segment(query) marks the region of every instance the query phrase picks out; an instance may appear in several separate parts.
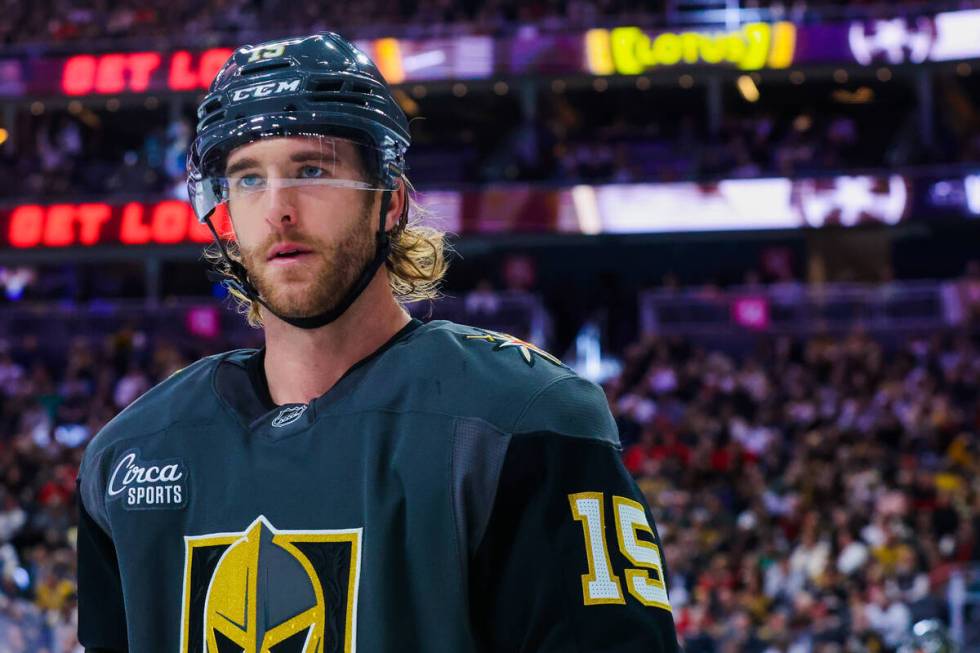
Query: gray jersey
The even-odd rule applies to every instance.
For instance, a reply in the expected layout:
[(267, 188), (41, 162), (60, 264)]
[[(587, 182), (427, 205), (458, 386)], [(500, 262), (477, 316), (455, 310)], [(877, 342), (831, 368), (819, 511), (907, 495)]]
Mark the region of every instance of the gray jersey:
[(88, 447), (80, 474), (79, 590), (80, 640), (87, 649), (136, 652), (287, 653), (446, 651), (677, 651), (659, 539), (644, 500), (620, 462), (617, 432), (602, 391), (541, 350), (508, 336), (450, 323), (413, 321), (376, 353), (356, 365), (324, 395), (307, 404), (273, 406), (262, 386), (261, 351), (239, 350), (203, 359), (149, 391), (105, 427)]

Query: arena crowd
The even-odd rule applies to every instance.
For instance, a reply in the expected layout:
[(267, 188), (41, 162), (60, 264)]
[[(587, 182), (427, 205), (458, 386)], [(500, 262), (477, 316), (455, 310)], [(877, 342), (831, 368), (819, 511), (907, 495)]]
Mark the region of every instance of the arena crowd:
[[(980, 561), (980, 450), (978, 446), (980, 359), (977, 339), (964, 331), (911, 337), (891, 348), (858, 331), (845, 338), (761, 339), (758, 351), (742, 356), (702, 348), (687, 340), (646, 337), (626, 350), (624, 371), (604, 385), (621, 433), (625, 463), (650, 501), (664, 542), (678, 632), (688, 653), (711, 652), (891, 651), (903, 641), (915, 621), (928, 618), (948, 619), (945, 593), (952, 572)], [(59, 353), (29, 335), (5, 341), (0, 349), (0, 653), (75, 653), (74, 540), (74, 483), (84, 446), (105, 422), (154, 384), (221, 343), (181, 351), (166, 343), (153, 343), (137, 331), (123, 330), (98, 342), (79, 339)]]

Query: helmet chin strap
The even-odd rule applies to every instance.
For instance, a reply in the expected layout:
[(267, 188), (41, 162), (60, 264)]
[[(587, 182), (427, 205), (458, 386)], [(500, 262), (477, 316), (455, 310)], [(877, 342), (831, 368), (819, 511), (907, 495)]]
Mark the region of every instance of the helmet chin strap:
[[(230, 268), (229, 278), (225, 283), (253, 301), (257, 302), (276, 317), (293, 326), (304, 329), (316, 329), (331, 323), (340, 317), (358, 298), (374, 277), (378, 270), (385, 262), (390, 250), (390, 238), (386, 228), (386, 216), (391, 200), (391, 191), (385, 191), (382, 196), (379, 226), (374, 257), (365, 265), (359, 276), (339, 303), (331, 309), (312, 316), (289, 316), (283, 315), (271, 308), (267, 302), (261, 298), (258, 291), (249, 280), (246, 268), (239, 262), (232, 259), (212, 223), (210, 212), (204, 219), (220, 249), (223, 258)], [(402, 221), (406, 216), (408, 206), (406, 201), (402, 216)]]

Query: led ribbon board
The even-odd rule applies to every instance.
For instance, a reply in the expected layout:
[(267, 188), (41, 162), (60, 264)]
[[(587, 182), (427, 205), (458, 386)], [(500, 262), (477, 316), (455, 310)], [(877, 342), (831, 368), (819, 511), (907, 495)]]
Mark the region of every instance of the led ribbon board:
[[(455, 233), (474, 235), (549, 233), (665, 233), (711, 231), (788, 230), (867, 225), (895, 225), (906, 221), (975, 219), (980, 213), (980, 175), (944, 177), (885, 174), (794, 179), (784, 178), (734, 179), (705, 183), (688, 182), (668, 183), (583, 185), (564, 188), (511, 184), (471, 190), (433, 190), (420, 192), (420, 201), (438, 217), (435, 227)], [(27, 204), (0, 209), (0, 251), (106, 246), (202, 245), (211, 242), (210, 230), (198, 223), (189, 204), (174, 198), (155, 202)], [(231, 234), (227, 213), (221, 208), (212, 219), (220, 234)]]
[(922, 16), (915, 18), (898, 17), (887, 19), (851, 22), (848, 29), (848, 44), (854, 59), (862, 65), (920, 63), (970, 59), (980, 57), (980, 10), (939, 13), (933, 17)]
[[(651, 31), (632, 26), (554, 34), (520, 34), (510, 39), (476, 35), (426, 39), (385, 38), (355, 42), (376, 63), (391, 84), (447, 80), (477, 80), (504, 77), (559, 75), (631, 75), (682, 66), (708, 66), (745, 71), (807, 65), (879, 65), (883, 63), (914, 63), (980, 58), (980, 9), (909, 18), (806, 24), (753, 22), (731, 29), (702, 29)], [(0, 58), (0, 98), (106, 95), (204, 91), (232, 50), (225, 47), (200, 51), (87, 53), (66, 57), (37, 55)]]
[(97, 55), (84, 54), (70, 57), (60, 65), (60, 90), (64, 95), (73, 96), (171, 91), (178, 92), (206, 90), (217, 72), (233, 51), (226, 48), (216, 48), (197, 53), (179, 51), (166, 55), (156, 52), (116, 53)]
[(686, 65), (705, 65), (734, 67), (743, 70), (758, 70), (764, 68), (786, 68), (793, 64), (796, 40), (796, 26), (788, 22), (772, 23), (748, 23), (735, 30), (719, 31), (690, 31), (649, 33), (637, 27), (620, 27), (609, 30), (595, 28), (584, 35), (589, 73), (600, 75), (620, 74), (636, 75), (658, 68)]
[[(59, 204), (49, 205), (27, 204), (0, 211), (0, 248), (31, 249), (73, 247), (114, 246), (204, 244), (212, 241), (210, 229), (198, 222), (189, 203), (179, 200), (167, 200), (154, 203), (131, 202), (121, 205), (102, 203)], [(212, 220), (220, 234), (231, 234), (231, 229), (226, 212), (213, 216)]]

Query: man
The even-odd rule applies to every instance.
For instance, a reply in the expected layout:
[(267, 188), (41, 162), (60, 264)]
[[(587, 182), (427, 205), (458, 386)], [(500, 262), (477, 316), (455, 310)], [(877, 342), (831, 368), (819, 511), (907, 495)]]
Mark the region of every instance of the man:
[[(257, 653), (537, 651), (673, 651), (677, 648), (658, 536), (639, 492), (620, 462), (617, 432), (601, 391), (545, 352), (505, 335), (442, 321), (412, 321), (398, 300), (429, 296), (445, 270), (440, 232), (409, 223), (408, 187), (401, 171), (409, 139), (407, 121), (373, 63), (335, 33), (240, 48), (218, 74), (199, 110), (198, 135), (189, 155), (189, 185), (196, 212), (215, 233), (221, 267), (252, 321), (265, 327), (265, 348), (210, 356), (175, 374), (120, 413), (89, 445), (80, 473), (79, 634), (86, 651)], [(234, 230), (234, 241), (226, 244), (211, 219), (227, 211)]]

